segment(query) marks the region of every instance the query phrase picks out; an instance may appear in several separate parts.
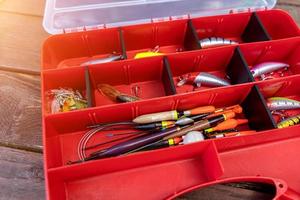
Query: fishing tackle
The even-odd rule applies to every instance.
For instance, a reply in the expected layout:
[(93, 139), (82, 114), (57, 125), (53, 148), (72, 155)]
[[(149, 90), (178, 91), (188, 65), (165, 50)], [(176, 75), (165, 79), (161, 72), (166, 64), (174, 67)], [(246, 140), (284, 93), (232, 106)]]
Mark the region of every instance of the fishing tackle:
[(291, 99), (283, 97), (272, 97), (267, 99), (267, 104), (268, 108), (272, 111), (282, 110), (299, 109), (300, 107), (300, 102), (296, 100)]
[(279, 111), (276, 110), (271, 111), (271, 114), (279, 117), (280, 117), (281, 120), (285, 120), (286, 116), (287, 118), (287, 113), (286, 115), (285, 111), (277, 110)]
[(243, 112), (243, 108), (239, 105), (234, 105), (236, 106), (233, 106), (226, 108), (216, 110), (215, 113), (211, 114), (204, 118), (206, 118), (206, 119), (217, 116), (223, 114), (225, 114), (229, 112), (233, 112), (237, 114), (241, 114)]
[(98, 126), (94, 128), (85, 133), (84, 135), (79, 142), (77, 150), (78, 156), (82, 162), (87, 157), (85, 152), (86, 146), (91, 137), (92, 137), (97, 133), (100, 131), (105, 130), (106, 130), (109, 128), (116, 126), (121, 126), (125, 125), (126, 126), (131, 125), (132, 122), (118, 122), (114, 123), (110, 123), (104, 124), (100, 126), (96, 125)]
[[(122, 122), (129, 126), (125, 128), (131, 128), (141, 130), (148, 130), (155, 129), (168, 128), (176, 125), (174, 121), (164, 121), (155, 123), (143, 124), (139, 124), (129, 121), (131, 122)], [(86, 127), (89, 128), (96, 128), (107, 124), (95, 124), (97, 125), (93, 125)], [(115, 129), (109, 129), (112, 130), (123, 130), (124, 128), (117, 129), (113, 128)]]
[(219, 37), (210, 37), (208, 38), (207, 38), (200, 40), (199, 41), (200, 44), (202, 49), (204, 49), (214, 47), (224, 46), (229, 45), (233, 45), (238, 44), (238, 42), (231, 40)]
[(135, 85), (135, 86), (130, 89), (132, 89), (132, 93), (137, 97), (141, 96), (140, 95), (140, 92), (141, 88), (137, 85)]
[(157, 46), (151, 50), (147, 52), (141, 52), (136, 54), (134, 58), (134, 59), (138, 59), (142, 58), (151, 57), (164, 55), (163, 53), (159, 53), (159, 48), (160, 50), (159, 46)]
[(220, 78), (209, 73), (203, 72), (202, 72), (195, 74), (196, 73), (192, 73), (184, 75), (179, 78), (179, 82), (177, 84), (178, 87), (182, 86), (187, 83), (192, 84), (193, 84), (198, 87), (205, 86), (212, 87), (216, 87), (227, 86), (231, 85), (227, 80)]
[(69, 89), (63, 88), (59, 88), (61, 89), (54, 89), (49, 91), (48, 94), (52, 99), (51, 104), (51, 113), (65, 112), (69, 111), (82, 109), (87, 107), (87, 101), (86, 101), (78, 90)]
[(226, 111), (233, 111), (237, 113), (242, 113), (243, 109), (239, 104), (236, 104), (236, 105), (225, 107), (217, 109), (216, 109), (215, 113)]
[(296, 116), (291, 117), (282, 121), (277, 124), (277, 127), (280, 128), (284, 128), (296, 125), (300, 123), (300, 115), (296, 115)]
[(150, 134), (145, 135), (138, 137), (132, 139), (112, 146), (104, 150), (99, 151), (95, 152), (89, 157), (85, 157), (80, 160), (85, 161), (103, 158), (116, 156), (134, 151), (149, 144), (160, 141), (162, 138), (175, 132), (180, 129), (182, 129), (178, 127), (174, 127), (172, 128), (163, 130), (156, 133)]
[(204, 136), (203, 132), (199, 131), (190, 131), (192, 132), (188, 132), (184, 137), (183, 135), (183, 144), (188, 144), (196, 142), (203, 141), (205, 140), (205, 136)]
[(189, 110), (183, 111), (183, 115), (185, 116), (189, 116), (203, 114), (211, 113), (215, 111), (217, 109), (213, 106), (203, 106), (201, 107), (197, 107)]
[(253, 66), (250, 70), (254, 78), (261, 76), (262, 80), (266, 80), (267, 78), (265, 76), (266, 74), (271, 73), (275, 71), (280, 70), (282, 69), (287, 70), (287, 69), (290, 65), (285, 63), (279, 62), (264, 62)]
[(179, 143), (183, 141), (182, 137), (178, 137), (176, 138), (172, 138), (168, 140), (165, 140), (157, 142), (147, 145), (143, 148), (139, 148), (138, 150), (140, 151), (141, 150), (145, 151), (146, 150), (151, 150), (163, 148), (173, 146), (177, 146), (175, 145), (181, 144)]
[(179, 126), (183, 126), (187, 125), (192, 124), (196, 121), (206, 118), (209, 114), (202, 114), (193, 116), (186, 117), (184, 116), (179, 119), (175, 122), (175, 125)]
[(119, 60), (122, 60), (123, 58), (123, 56), (121, 55), (115, 55), (113, 54), (108, 57), (106, 58), (93, 59), (88, 61), (81, 64), (80, 65), (80, 66), (84, 66), (93, 65), (105, 63), (111, 62)]
[(217, 131), (221, 131), (229, 129), (233, 129), (240, 125), (242, 125), (248, 123), (248, 120), (246, 119), (229, 119), (221, 123), (216, 126), (205, 130), (205, 133), (209, 133)]
[(211, 139), (216, 138), (231, 137), (238, 136), (242, 136), (254, 134), (257, 132), (255, 131), (254, 131), (250, 130), (252, 131), (248, 131), (232, 132), (220, 134), (215, 134), (207, 136)]
[(174, 120), (178, 120), (180, 117), (181, 116), (188, 116), (201, 114), (210, 113), (215, 111), (215, 107), (213, 106), (202, 106), (204, 107), (199, 107), (189, 110), (179, 112), (175, 110), (162, 112), (143, 115), (142, 115), (133, 119), (133, 122), (140, 124), (144, 124), (162, 121)]
[(235, 113), (233, 112), (229, 112), (231, 113), (228, 113), (208, 119), (202, 120), (197, 122), (193, 125), (183, 129), (181, 129), (174, 133), (164, 137), (163, 140), (165, 140), (176, 137), (180, 137), (184, 135), (188, 132), (195, 131), (199, 131), (207, 129), (217, 125), (218, 124), (224, 121), (235, 117)]
[(208, 119), (213, 117), (220, 116), (220, 115), (228, 113), (233, 112), (236, 114), (238, 114), (242, 113), (243, 109), (240, 105), (237, 105), (226, 108), (217, 110), (216, 109), (215, 113), (211, 114), (203, 114), (187, 117), (182, 117), (175, 122), (175, 125), (182, 126), (194, 123), (197, 121), (205, 119)]
[(118, 102), (131, 102), (135, 101), (140, 100), (138, 97), (132, 96), (125, 94), (124, 94), (117, 90), (113, 87), (111, 85), (105, 84), (98, 84), (98, 88), (99, 92), (106, 96), (113, 101)]
[[(101, 146), (109, 144), (120, 141), (127, 139), (126, 140), (133, 138), (137, 136), (142, 136), (142, 135), (155, 133), (155, 132), (159, 130), (158, 129), (156, 130), (151, 130), (135, 132), (128, 133), (112, 134), (108, 136), (116, 136), (125, 135), (124, 137), (120, 137), (116, 139), (110, 140), (105, 142), (99, 143), (86, 147), (82, 150), (87, 150), (95, 148)], [(93, 155), (93, 154), (94, 153), (90, 154)], [(105, 130), (107, 130), (106, 128)]]
[[(136, 137), (127, 141), (114, 145), (104, 150), (102, 150), (92, 153), (90, 157), (86, 157), (85, 151), (86, 145), (88, 141), (93, 135), (99, 131), (104, 129), (106, 126), (96, 128), (86, 133), (81, 140), (78, 146), (78, 151), (79, 157), (82, 161), (86, 161), (90, 160), (103, 158), (108, 157), (116, 156), (134, 151), (140, 148), (155, 142), (162, 140), (167, 140), (173, 138), (179, 137), (186, 134), (186, 133), (194, 130), (205, 129), (220, 122), (225, 120), (225, 119), (234, 117), (234, 113), (225, 115), (219, 116), (209, 120), (202, 120), (207, 123), (195, 124), (194, 129), (187, 126), (181, 127), (175, 127), (156, 132), (157, 133), (148, 134)], [(181, 134), (173, 136), (177, 131)]]
[(162, 121), (157, 123), (143, 124), (138, 124), (134, 125), (134, 128), (141, 130), (146, 130), (150, 129), (163, 128), (161, 129), (165, 128), (169, 128), (175, 126), (175, 122), (173, 121)]

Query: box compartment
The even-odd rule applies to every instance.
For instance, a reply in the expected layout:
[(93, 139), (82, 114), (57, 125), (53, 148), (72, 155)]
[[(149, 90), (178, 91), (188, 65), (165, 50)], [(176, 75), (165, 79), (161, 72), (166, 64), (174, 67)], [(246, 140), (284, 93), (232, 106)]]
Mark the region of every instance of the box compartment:
[(199, 184), (215, 180), (222, 175), (223, 171), (217, 152), (214, 145), (210, 140), (205, 142), (188, 145), (172, 148), (153, 151), (154, 152), (139, 153), (125, 157), (120, 157), (109, 159), (99, 160), (80, 165), (76, 165), (48, 170), (49, 184), (50, 188), (49, 193), (49, 198), (58, 199), (86, 199), (87, 197), (91, 199), (108, 199), (112, 198), (117, 199), (140, 199), (143, 195), (143, 199), (162, 199), (183, 189)]
[(98, 84), (109, 84), (122, 93), (140, 98), (142, 100), (159, 97), (162, 97), (175, 94), (174, 84), (171, 81), (170, 69), (166, 66), (162, 57), (154, 57), (151, 58), (119, 62), (116, 62), (99, 65), (91, 66), (89, 67), (89, 71), (91, 83), (91, 90), (93, 91), (94, 101), (94, 106), (101, 106), (111, 104), (120, 104), (111, 100), (100, 92), (98, 88)]
[[(200, 40), (212, 37), (218, 37), (231, 40), (240, 43), (238, 44), (244, 43), (264, 41), (270, 40), (269, 34), (264, 27), (256, 13), (240, 13), (236, 14), (228, 15), (223, 15), (207, 17), (192, 19), (192, 23), (196, 31), (199, 40)], [(199, 44), (201, 49), (201, 44)]]
[[(283, 77), (299, 74), (300, 72), (300, 61), (299, 57), (300, 53), (300, 47), (298, 47), (300, 43), (299, 38), (293, 38), (293, 39), (277, 41), (245, 45), (243, 45), (240, 47), (243, 55), (250, 70), (256, 65), (265, 62), (282, 62), (290, 65), (285, 72), (285, 70), (278, 70), (282, 72)], [(278, 78), (282, 78), (281, 73), (275, 72), (271, 75), (267, 75), (267, 77)], [(255, 80), (257, 81), (264, 80), (261, 77), (256, 77)]]
[[(299, 75), (293, 77), (285, 78), (279, 81), (279, 80), (275, 81), (275, 80), (263, 82), (258, 85), (261, 92), (266, 100), (266, 102), (268, 98), (275, 97), (283, 97), (295, 100), (300, 101), (300, 90), (298, 86), (299, 86), (300, 82)], [(300, 109), (294, 109), (292, 110), (285, 110), (284, 113), (287, 119), (288, 118), (300, 114)], [(276, 124), (280, 122), (281, 120), (280, 116), (273, 113), (273, 117)]]
[(85, 68), (83, 67), (73, 67), (71, 68), (67, 68), (59, 70), (50, 70), (43, 72), (42, 77), (43, 82), (42, 93), (42, 98), (44, 101), (42, 109), (43, 109), (43, 114), (47, 114), (45, 115), (51, 114), (51, 100), (48, 95), (50, 91), (50, 90), (54, 89), (65, 88), (71, 88), (74, 90), (78, 90), (81, 94), (89, 102), (91, 97), (87, 94), (88, 86), (86, 83)]
[(205, 85), (198, 87), (191, 83), (184, 84), (183, 86), (176, 86), (180, 80), (180, 78), (189, 74), (193, 75), (197, 75), (201, 72), (205, 72), (226, 80), (233, 85), (247, 83), (253, 81), (252, 76), (244, 60), (243, 56), (238, 48), (234, 47), (224, 47), (222, 48), (214, 49), (210, 49), (199, 51), (184, 53), (173, 55), (169, 55), (166, 60), (167, 65), (169, 65), (172, 73), (174, 84), (176, 88), (176, 93), (184, 93), (201, 90), (205, 90), (213, 88)]
[(176, 21), (165, 22), (161, 22), (139, 25), (123, 27), (122, 31), (124, 38), (125, 47), (126, 47), (127, 58), (130, 59), (134, 58), (137, 53), (145, 52), (153, 50), (155, 47), (159, 47), (159, 52), (164, 54), (180, 52), (195, 49), (197, 46), (197, 41), (194, 37), (193, 28), (187, 20), (174, 20)]
[[(60, 114), (47, 116), (45, 119), (45, 143), (47, 166), (51, 168), (59, 167), (65, 165), (70, 161), (74, 161), (78, 160), (77, 147), (82, 136), (90, 129), (86, 127), (102, 123), (126, 121), (130, 121), (137, 116), (150, 113), (172, 110), (185, 110), (201, 106), (212, 105), (219, 107), (229, 106), (237, 104), (241, 104), (244, 109), (244, 114), (236, 116), (239, 118), (243, 118), (247, 117), (249, 120), (249, 126), (243, 126), (240, 130), (249, 130), (250, 128), (254, 130), (264, 130), (272, 128), (272, 121), (270, 116), (261, 114), (267, 111), (262, 102), (258, 91), (250, 85), (244, 85), (242, 86), (236, 86), (232, 88), (223, 88), (189, 94), (182, 95), (171, 97), (165, 97), (164, 99), (143, 101), (115, 106), (110, 106)], [(110, 141), (114, 139), (122, 138), (122, 142), (130, 138), (124, 138), (124, 135), (119, 135), (112, 138), (109, 134), (132, 132), (132, 129), (126, 130), (119, 131), (99, 131), (89, 142), (87, 146), (92, 146), (96, 144)], [(114, 142), (87, 151), (88, 154), (94, 151), (103, 149), (115, 143)], [(257, 112), (252, 112), (253, 109)]]
[(108, 29), (96, 30), (73, 33), (57, 35), (49, 37), (44, 43), (43, 48), (42, 57), (43, 69), (45, 70), (59, 68), (64, 68), (78, 66), (90, 60), (94, 59), (105, 58), (109, 56), (114, 53), (119, 54), (123, 54), (122, 47), (122, 43), (119, 28)]

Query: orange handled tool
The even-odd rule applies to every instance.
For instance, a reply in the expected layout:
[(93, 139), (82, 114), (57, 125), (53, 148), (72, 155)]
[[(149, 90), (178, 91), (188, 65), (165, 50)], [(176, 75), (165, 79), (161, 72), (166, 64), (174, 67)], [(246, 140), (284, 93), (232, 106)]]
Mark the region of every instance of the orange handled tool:
[(225, 114), (229, 112), (233, 112), (237, 114), (239, 114), (243, 112), (243, 108), (239, 105), (234, 105), (236, 106), (232, 106), (225, 109), (220, 110), (216, 110), (216, 112), (207, 116), (206, 118), (209, 118), (224, 114)]
[(224, 134), (226, 138), (227, 137), (238, 136), (250, 135), (256, 133), (256, 131), (250, 130), (252, 131), (248, 131), (234, 132), (226, 133)]
[(221, 131), (231, 129), (233, 129), (240, 125), (248, 123), (248, 120), (246, 119), (229, 119), (221, 123), (216, 126), (205, 130), (206, 133), (209, 133), (217, 131)]
[(216, 110), (214, 106), (202, 106), (204, 107), (199, 107), (189, 110), (183, 112), (184, 115), (187, 116), (196, 115), (208, 113), (212, 113), (216, 111), (214, 110)]
[(234, 132), (225, 133), (217, 134), (210, 135), (207, 137), (212, 138), (220, 138), (227, 137), (242, 136), (254, 134), (257, 132), (255, 131), (250, 130), (252, 131), (248, 131)]

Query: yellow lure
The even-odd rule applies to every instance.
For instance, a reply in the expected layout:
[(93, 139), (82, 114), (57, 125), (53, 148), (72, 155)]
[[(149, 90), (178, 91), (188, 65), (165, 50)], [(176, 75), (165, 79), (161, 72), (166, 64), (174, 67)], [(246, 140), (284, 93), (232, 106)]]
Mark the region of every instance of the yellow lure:
[(159, 56), (164, 55), (163, 53), (153, 52), (148, 51), (150, 52), (145, 52), (137, 53), (134, 58), (137, 59), (149, 57)]

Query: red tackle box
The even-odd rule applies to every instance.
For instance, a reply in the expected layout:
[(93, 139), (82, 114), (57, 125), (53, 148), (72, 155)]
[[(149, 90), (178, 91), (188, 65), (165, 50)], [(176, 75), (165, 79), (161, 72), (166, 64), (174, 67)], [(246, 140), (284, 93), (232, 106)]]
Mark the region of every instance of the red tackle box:
[[(274, 96), (289, 97), (300, 101), (300, 32), (296, 23), (285, 11), (273, 9), (277, 0), (240, 1), (236, 0), (116, 0), (47, 0), (44, 22), (45, 29), (53, 35), (44, 42), (42, 53), (42, 95), (44, 159), (47, 199), (55, 200), (76, 199), (173, 199), (186, 192), (218, 183), (239, 182), (254, 182), (270, 184), (275, 188), (275, 199), (300, 199), (300, 158), (300, 127), (296, 125), (288, 128), (276, 129), (276, 122), (266, 104), (266, 98)], [(77, 145), (89, 126), (101, 123), (127, 121), (144, 114), (172, 110), (184, 110), (200, 106), (211, 105), (218, 107), (230, 106), (239, 103), (244, 109), (244, 116), (250, 123), (242, 128), (258, 131), (252, 135), (205, 140), (201, 142), (156, 150), (142, 152), (69, 165), (69, 161), (78, 160)], [(87, 95), (88, 108), (75, 111), (51, 114), (47, 91), (61, 87), (76, 89)], [(199, 71), (211, 73), (219, 77), (229, 76), (232, 85), (214, 88), (202, 87), (196, 90), (191, 86), (176, 87), (179, 77), (185, 74)], [(250, 71), (253, 65), (267, 61), (287, 62), (290, 66), (283, 76), (277, 76), (269, 80), (254, 79)], [(119, 104), (105, 98), (98, 91), (96, 86), (101, 83), (110, 84), (122, 92), (132, 94), (132, 88), (138, 85), (140, 101)], [(203, 49), (199, 41), (208, 37), (220, 37), (235, 40), (238, 44), (222, 47)], [(91, 59), (106, 57), (114, 52), (123, 55), (123, 60), (83, 67), (79, 65)], [(149, 51), (157, 46), (164, 55), (134, 60), (135, 53)], [(91, 145), (108, 140), (103, 134), (99, 134), (90, 141)], [(300, 114), (300, 110), (293, 110), (287, 114), (292, 115)]]

